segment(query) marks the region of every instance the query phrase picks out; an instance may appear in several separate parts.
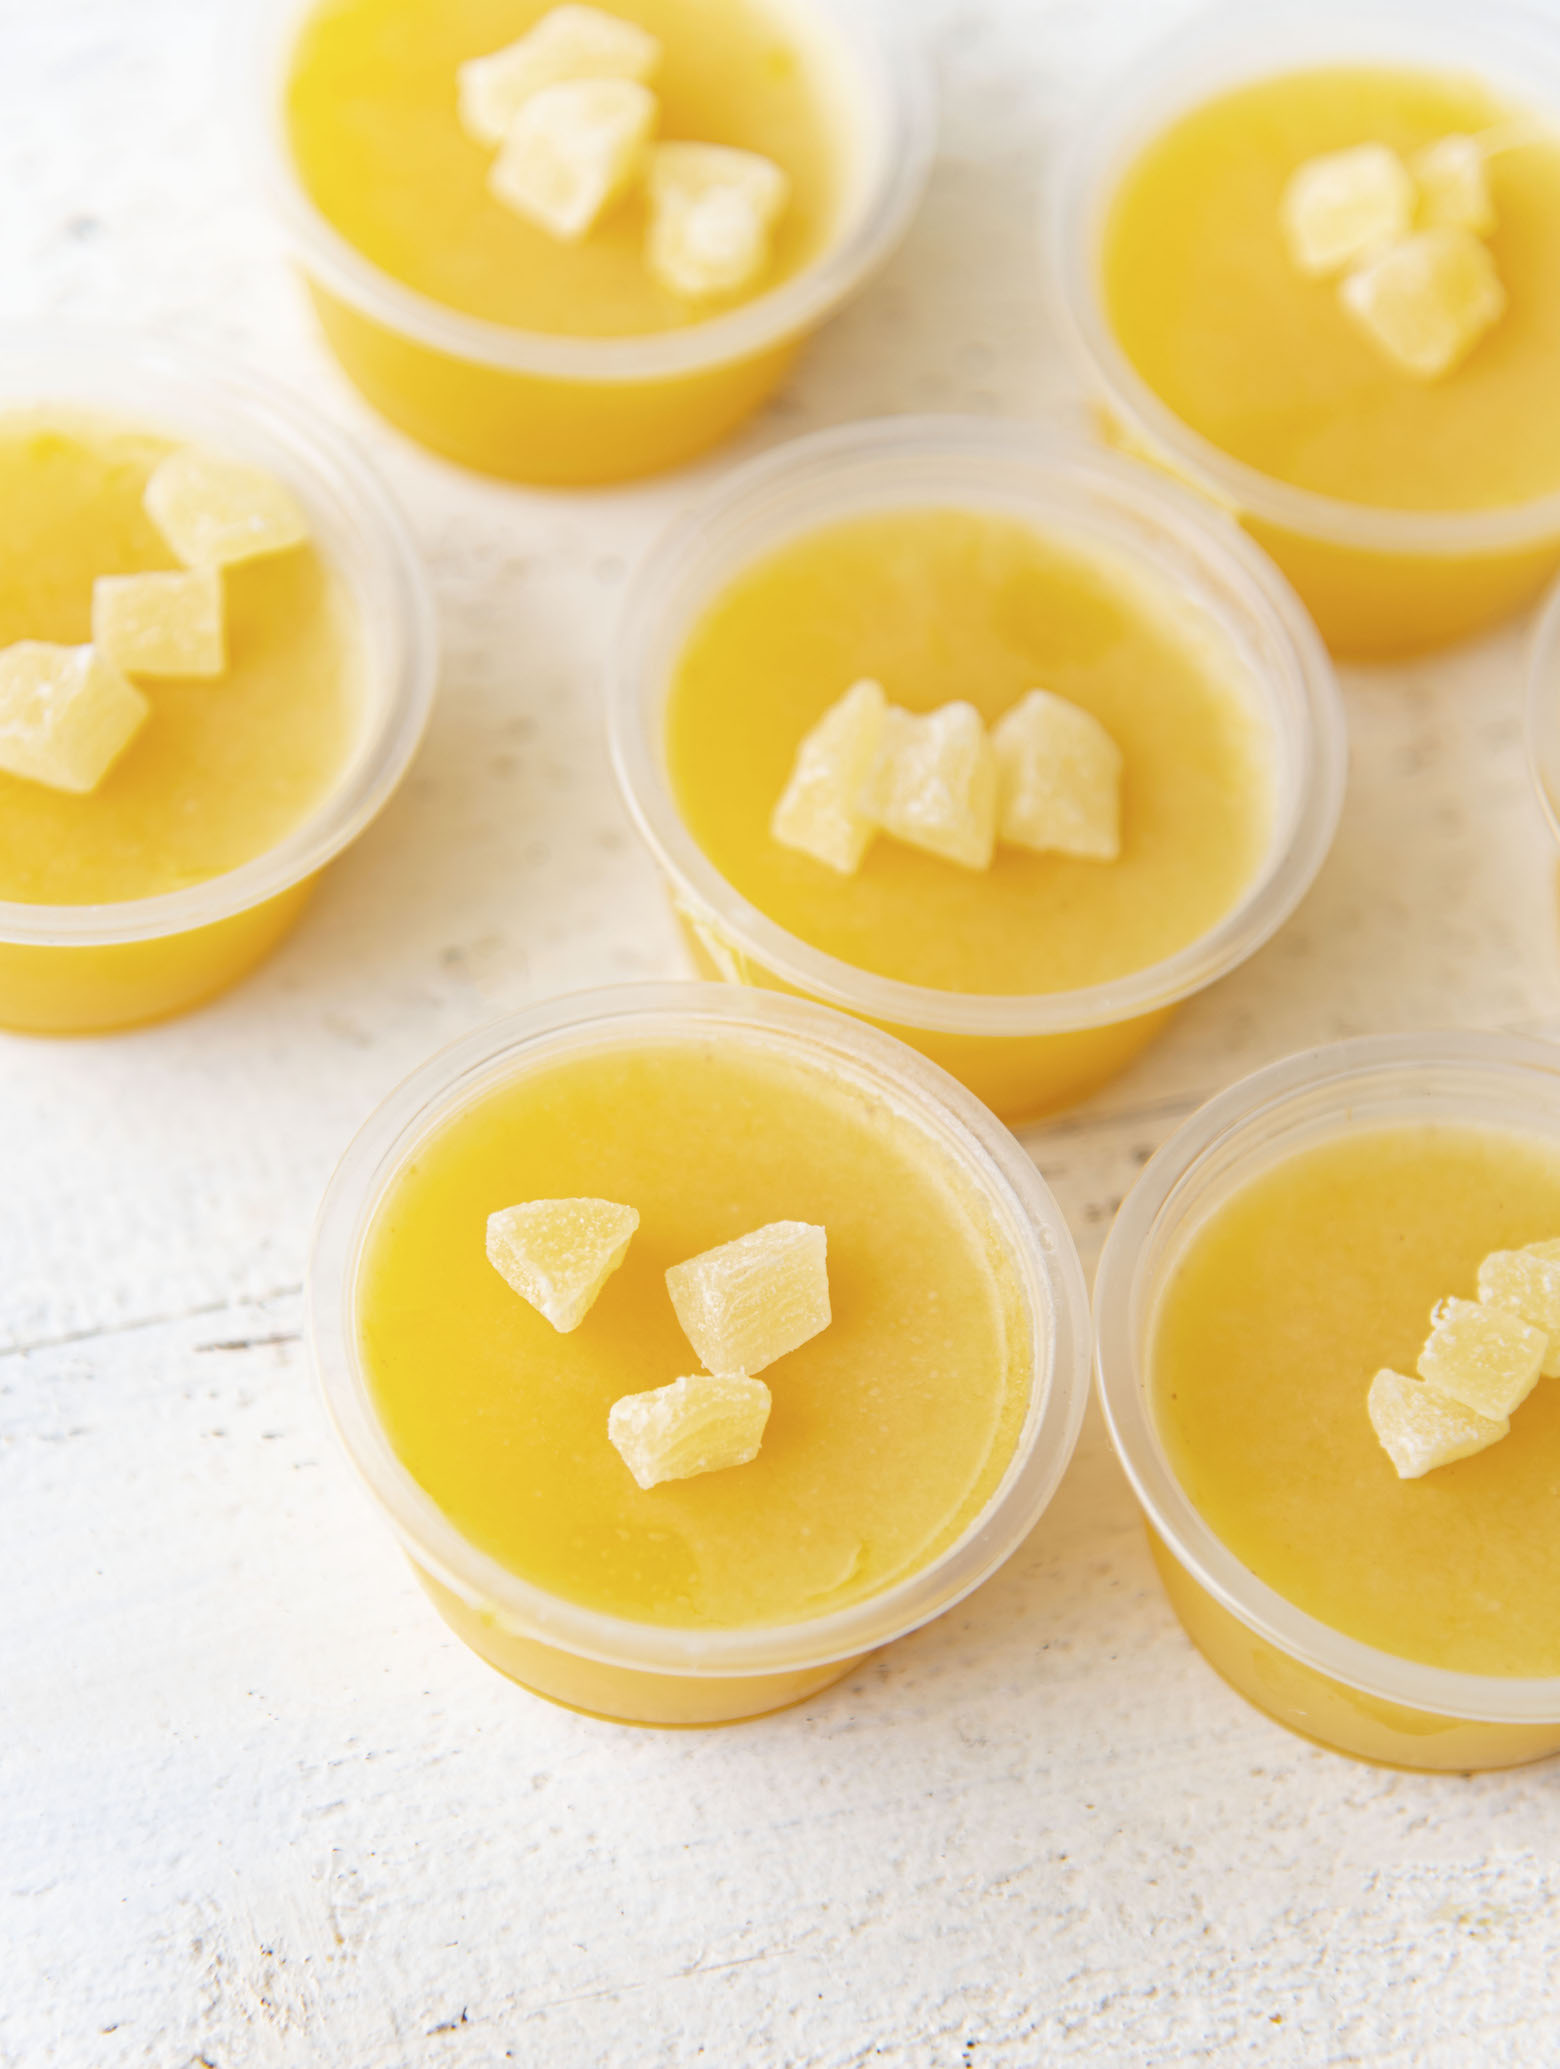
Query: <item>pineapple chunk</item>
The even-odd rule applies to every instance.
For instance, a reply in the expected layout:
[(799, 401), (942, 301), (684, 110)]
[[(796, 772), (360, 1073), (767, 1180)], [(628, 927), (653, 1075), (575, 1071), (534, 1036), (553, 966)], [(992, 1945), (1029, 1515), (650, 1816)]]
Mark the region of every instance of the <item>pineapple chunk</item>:
[(651, 214), (646, 260), (652, 272), (672, 291), (689, 299), (730, 294), (747, 286), (769, 265), (770, 233), (789, 201), (790, 179), (781, 167), (756, 153), (714, 145), (679, 142), (660, 145), (652, 154), (649, 175)]
[(771, 817), (771, 834), (776, 841), (810, 855), (840, 873), (855, 874), (877, 829), (862, 801), (876, 766), (888, 705), (880, 683), (863, 678), (825, 712), (800, 743), (789, 781)]
[(525, 102), (509, 129), (489, 175), (489, 188), (498, 200), (561, 242), (578, 242), (586, 236), (606, 208), (624, 192), (640, 172), (657, 116), (657, 97), (635, 80), (610, 78), (569, 81), (542, 89)]
[(1280, 222), (1293, 265), (1309, 277), (1323, 278), (1336, 274), (1382, 246), (1408, 234), (1417, 198), (1414, 183), (1398, 154), (1383, 144), (1368, 143), (1305, 161), (1290, 177), (1280, 202)]
[(291, 492), (267, 470), (187, 446), (167, 456), (152, 473), (143, 496), (145, 508), (176, 557), (191, 569), (213, 569), (288, 550), (309, 538), (308, 522)]
[(641, 1217), (634, 1208), (592, 1197), (533, 1201), (494, 1212), (487, 1221), (486, 1252), (489, 1261), (513, 1291), (539, 1311), (559, 1333), (569, 1333), (579, 1326), (610, 1276), (621, 1265)]
[(1426, 227), (1458, 227), (1480, 236), (1489, 236), (1497, 224), (1488, 178), (1484, 148), (1474, 135), (1450, 134), (1425, 147), (1410, 160), (1410, 169), (1419, 187), (1419, 221)]
[(1480, 1301), (1514, 1314), (1534, 1328), (1544, 1331), (1549, 1339), (1541, 1367), (1542, 1377), (1560, 1377), (1560, 1261), (1525, 1250), (1493, 1252), (1481, 1262), (1477, 1280)]
[(1536, 1384), (1547, 1349), (1547, 1334), (1501, 1308), (1454, 1298), (1442, 1301), (1432, 1314), (1432, 1331), (1418, 1359), (1418, 1373), (1433, 1389), (1492, 1421), (1507, 1420)]
[(824, 1227), (800, 1222), (775, 1222), (668, 1269), (665, 1278), (677, 1318), (702, 1362), (713, 1372), (757, 1373), (820, 1333), (831, 1321)]
[(476, 142), (493, 149), (499, 147), (524, 103), (548, 86), (577, 80), (612, 78), (646, 82), (656, 71), (662, 54), (659, 40), (639, 26), (589, 5), (559, 5), (541, 18), (527, 34), (501, 50), (463, 63), (458, 70), (459, 118), (462, 126)]
[(1489, 250), (1472, 232), (1450, 226), (1425, 230), (1394, 245), (1349, 276), (1339, 289), (1343, 306), (1372, 343), (1400, 370), (1419, 379), (1435, 380), (1461, 361), (1505, 311), (1507, 298)]
[(758, 1455), (771, 1407), (770, 1391), (763, 1381), (737, 1373), (691, 1375), (654, 1390), (619, 1398), (608, 1412), (608, 1435), (640, 1488), (647, 1490), (664, 1481), (682, 1479), (747, 1463)]
[(149, 714), (149, 702), (91, 645), (71, 647), (25, 640), (0, 650), (0, 771), (71, 793), (84, 794), (94, 790)]
[(1506, 1436), (1510, 1422), (1484, 1417), (1422, 1382), (1384, 1368), (1376, 1373), (1368, 1394), (1367, 1409), (1375, 1433), (1389, 1455), (1400, 1478), (1411, 1479), (1482, 1450)]
[(212, 568), (169, 573), (157, 572), (97, 578), (92, 589), (92, 627), (95, 646), (124, 673), (163, 677), (212, 679), (225, 671), (224, 595), (221, 575)]
[(991, 743), (999, 767), (999, 832), (1004, 841), (1042, 852), (1051, 851), (1111, 862), (1120, 855), (1120, 788), (1124, 757), (1108, 731), (1093, 715), (1055, 694), (1035, 689), (1005, 714), (992, 731)]
[(996, 838), (998, 776), (996, 759), (978, 711), (960, 700), (920, 717), (891, 706), (885, 716), (884, 736), (867, 802), (885, 832), (962, 866), (983, 871), (990, 866)]

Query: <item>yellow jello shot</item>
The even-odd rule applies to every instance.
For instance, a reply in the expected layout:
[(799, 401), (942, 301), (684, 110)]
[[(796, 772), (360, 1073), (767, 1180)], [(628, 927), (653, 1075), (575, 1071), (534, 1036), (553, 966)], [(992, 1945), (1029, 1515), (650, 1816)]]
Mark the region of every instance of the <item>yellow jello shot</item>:
[(436, 635), (424, 578), (399, 516), (360, 459), (289, 400), (265, 385), (147, 345), (75, 334), (0, 344), (0, 1027), (42, 1034), (92, 1033), (152, 1021), (200, 1004), (248, 972), (296, 924), (320, 869), (362, 831), (399, 782), (419, 739), (434, 688)]
[[(1250, 956), (1296, 906), (1325, 856), (1341, 799), (1345, 740), (1335, 684), (1314, 629), (1280, 577), (1240, 531), (1151, 470), (1032, 427), (934, 419), (893, 421), (805, 439), (740, 471), (665, 540), (637, 576), (624, 613), (609, 690), (609, 722), (619, 782), (664, 872), (686, 940), (703, 974), (803, 994), (861, 1015), (923, 1050), (1007, 1119), (1023, 1119), (1084, 1096), (1125, 1066), (1164, 1026), (1174, 1006)], [(969, 794), (940, 832), (925, 808), (945, 775)], [(828, 777), (832, 738), (837, 819), (827, 833), (807, 767)]]
[(959, 1600), (1012, 1555), (1048, 1504), (1072, 1452), (1088, 1391), (1087, 1297), (1058, 1206), (1010, 1136), (959, 1087), (902, 1045), (822, 1007), (701, 984), (582, 993), (486, 1030), (439, 1056), (392, 1097), (349, 1150), (323, 1205), (309, 1278), (313, 1340), (329, 1406), (349, 1452), (440, 1612), (471, 1648), (529, 1690), (594, 1714), (645, 1725), (726, 1723), (801, 1700)]
[(439, 453), (486, 473), (537, 483), (592, 484), (643, 475), (681, 462), (727, 435), (779, 386), (809, 334), (861, 285), (902, 236), (927, 175), (935, 127), (928, 85), (894, 11), (837, 0), (612, 0), (603, 8), (515, 0), (273, 0), (258, 61), (264, 96), (260, 139), (269, 188), (331, 348), (367, 399), (393, 423)]
[(1207, 1659), (1240, 1693), (1288, 1727), (1348, 1755), (1413, 1768), (1463, 1770), (1514, 1765), (1560, 1751), (1560, 1542), (1552, 1525), (1560, 1442), (1560, 1086), (1560, 1047), (1496, 1034), (1369, 1038), (1303, 1054), (1257, 1074), (1210, 1102), (1152, 1161), (1124, 1205), (1099, 1264), (1095, 1297), (1099, 1381), (1110, 1434), (1148, 1522), (1152, 1553), (1177, 1614)]
[(1560, 35), (1540, 18), (1504, 8), (1335, 0), (1253, 7), (1236, 2), (1203, 15), (1151, 53), (1085, 118), (1058, 182), (1049, 231), (1064, 323), (1112, 438), (1188, 480), (1236, 514), (1286, 571), (1337, 655), (1385, 659), (1443, 645), (1499, 620), (1530, 600), (1560, 560), (1560, 285), (1552, 259), (1560, 228)]

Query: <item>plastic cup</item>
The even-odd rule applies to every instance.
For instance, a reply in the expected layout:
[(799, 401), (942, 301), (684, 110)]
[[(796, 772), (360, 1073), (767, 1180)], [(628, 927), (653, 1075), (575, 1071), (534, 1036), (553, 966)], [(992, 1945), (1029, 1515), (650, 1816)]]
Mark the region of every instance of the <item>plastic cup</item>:
[[(976, 1102), (918, 1055), (849, 1018), (802, 1001), (740, 994), (718, 985), (630, 985), (554, 1001), (483, 1030), (436, 1056), (389, 1098), (352, 1143), (330, 1186), (316, 1226), (308, 1294), (313, 1346), (329, 1409), (347, 1450), (435, 1604), (460, 1637), (490, 1663), (534, 1692), (593, 1714), (641, 1724), (714, 1724), (754, 1715), (801, 1700), (848, 1673), (866, 1653), (905, 1635), (960, 1601), (1011, 1556), (1047, 1507), (1071, 1456), (1088, 1396), (1088, 1305), (1080, 1268), (1062, 1213), (1027, 1157)], [(531, 1069), (587, 1050), (668, 1037), (757, 1044), (827, 1069), (891, 1104), (947, 1160), (1010, 1255), (1034, 1336), (1030, 1408), (1009, 1468), (989, 1503), (956, 1543), (912, 1576), (845, 1610), (784, 1626), (695, 1630), (624, 1619), (589, 1610), (524, 1581), (465, 1540), (395, 1456), (379, 1421), (360, 1358), (357, 1307), (364, 1244), (379, 1205), (420, 1146), (464, 1108)]]
[(1233, 458), (1177, 417), (1135, 371), (1110, 330), (1098, 276), (1105, 216), (1121, 178), (1148, 143), (1190, 110), (1246, 81), (1319, 64), (1364, 62), (1473, 75), (1560, 123), (1560, 27), (1552, 20), (1499, 4), (1469, 8), (1451, 0), (1277, 0), (1259, 7), (1229, 0), (1198, 15), (1122, 72), (1082, 116), (1059, 169), (1047, 227), (1055, 294), (1064, 332), (1114, 442), (1168, 469), (1235, 515), (1288, 575), (1336, 655), (1385, 660), (1450, 644), (1510, 615), (1533, 599), (1560, 563), (1560, 491), (1521, 504), (1467, 511), (1406, 511), (1357, 504), (1292, 486)]
[[(661, 865), (688, 946), (703, 974), (808, 996), (857, 1014), (922, 1050), (1009, 1120), (1028, 1118), (1083, 1097), (1121, 1070), (1164, 1028), (1175, 1005), (1244, 962), (1295, 909), (1325, 857), (1341, 806), (1346, 754), (1343, 718), (1332, 671), (1312, 626), (1285, 583), (1241, 531), (1157, 473), (1056, 431), (970, 419), (906, 418), (801, 439), (735, 472), (659, 543), (631, 585), (609, 669), (608, 719), (614, 763), (632, 813)], [(1032, 995), (960, 994), (876, 976), (811, 947), (758, 912), (713, 868), (682, 821), (665, 765), (664, 708), (680, 650), (706, 607), (742, 570), (787, 540), (846, 518), (897, 506), (1003, 510), (1080, 545), (1092, 541), (1169, 579), (1243, 659), (1251, 700), (1271, 739), (1276, 801), (1268, 850), (1241, 901), (1208, 933), (1160, 963), (1087, 989)]]
[(835, 236), (813, 262), (781, 285), (726, 313), (675, 330), (635, 337), (595, 338), (528, 332), (466, 315), (416, 292), (379, 269), (336, 231), (314, 205), (298, 177), (285, 134), (284, 91), (297, 31), (319, 0), (265, 0), (256, 68), (262, 99), (256, 139), (262, 177), (331, 349), (352, 381), (383, 416), (426, 447), (477, 471), (537, 484), (590, 485), (647, 475), (682, 463), (730, 434), (780, 386), (809, 335), (859, 289), (899, 242), (917, 206), (931, 164), (936, 127), (931, 85), (898, 15), (867, 0), (787, 0), (799, 31), (839, 75), (842, 96), (859, 126), (856, 175)]
[(1525, 711), (1525, 730), (1529, 767), (1541, 805), (1552, 832), (1560, 839), (1560, 586), (1556, 586), (1539, 618), (1531, 642)]
[(1158, 1299), (1193, 1235), (1234, 1191), (1285, 1157), (1348, 1131), (1415, 1122), (1462, 1123), (1560, 1138), (1560, 1046), (1495, 1034), (1453, 1033), (1361, 1039), (1303, 1053), (1248, 1077), (1204, 1106), (1150, 1162), (1120, 1211), (1100, 1259), (1095, 1290), (1098, 1379), (1111, 1439), (1145, 1516), (1154, 1558), (1173, 1606), (1192, 1640), (1231, 1686), (1279, 1722), (1337, 1751), (1378, 1762), (1419, 1769), (1466, 1770), (1516, 1765), (1560, 1751), (1560, 1679), (1518, 1679), (1457, 1672), (1398, 1657), (1340, 1633), (1298, 1609), (1243, 1566), (1206, 1524), (1177, 1480), (1157, 1431), (1150, 1399), (1150, 1344)]
[(248, 973), (295, 926), (321, 868), (360, 835), (399, 785), (422, 734), (435, 686), (437, 639), (427, 581), (403, 522), (377, 478), (349, 446), (273, 385), (184, 353), (116, 336), (64, 333), (0, 340), (0, 410), (37, 406), (86, 409), (180, 439), (199, 441), (261, 465), (288, 483), (308, 512), (315, 544), (343, 581), (356, 609), (364, 651), (365, 712), (355, 753), (328, 798), (279, 845), (232, 871), (163, 895), (90, 906), (0, 902), (0, 1027), (47, 1035), (101, 1032), (160, 1019), (199, 1005)]

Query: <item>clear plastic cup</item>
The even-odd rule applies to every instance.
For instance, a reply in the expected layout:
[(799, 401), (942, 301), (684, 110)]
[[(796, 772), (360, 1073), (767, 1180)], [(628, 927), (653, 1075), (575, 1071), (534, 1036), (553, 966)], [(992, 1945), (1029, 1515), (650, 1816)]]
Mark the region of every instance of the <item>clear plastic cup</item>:
[[(1088, 1297), (1062, 1212), (1025, 1154), (979, 1104), (919, 1056), (858, 1022), (807, 1002), (737, 993), (721, 986), (658, 983), (590, 992), (541, 1005), (462, 1040), (424, 1066), (377, 1111), (348, 1150), (323, 1202), (314, 1238), (308, 1296), (314, 1351), (329, 1409), (352, 1460), (440, 1612), (473, 1650), (531, 1691), (590, 1713), (641, 1724), (714, 1724), (754, 1715), (803, 1699), (849, 1672), (866, 1653), (901, 1637), (953, 1606), (1012, 1556), (1047, 1507), (1071, 1458), (1086, 1403), (1089, 1377)], [(1033, 1332), (1033, 1386), (1029, 1409), (1011, 1464), (987, 1507), (952, 1546), (912, 1576), (849, 1608), (791, 1625), (697, 1631), (625, 1619), (590, 1610), (525, 1582), (464, 1539), (396, 1457), (380, 1424), (360, 1358), (357, 1306), (365, 1242), (380, 1203), (421, 1146), (463, 1109), (528, 1070), (592, 1048), (684, 1036), (710, 1043), (753, 1042), (824, 1068), (892, 1105), (951, 1164), (1011, 1259)]]
[(1540, 802), (1552, 832), (1560, 839), (1560, 586), (1556, 587), (1539, 617), (1531, 642), (1525, 710), (1525, 732), (1529, 766)]
[(1560, 1046), (1496, 1034), (1449, 1033), (1354, 1040), (1297, 1055), (1241, 1081), (1204, 1106), (1151, 1161), (1122, 1207), (1099, 1262), (1094, 1299), (1100, 1394), (1113, 1445), (1145, 1515), (1153, 1556), (1174, 1608), (1192, 1640), (1225, 1679), (1259, 1708), (1297, 1732), (1354, 1757), (1412, 1768), (1466, 1770), (1521, 1764), (1560, 1751), (1560, 1679), (1516, 1679), (1451, 1671), (1403, 1659), (1340, 1633), (1297, 1608), (1250, 1572), (1215, 1535), (1179, 1484), (1157, 1430), (1150, 1398), (1150, 1342), (1158, 1299), (1193, 1236), (1237, 1189), (1285, 1157), (1350, 1131), (1418, 1122), (1482, 1125), (1560, 1139)]
[(175, 892), (95, 906), (0, 902), (0, 1028), (47, 1034), (95, 1033), (161, 1019), (202, 1003), (246, 974), (296, 925), (320, 869), (362, 833), (401, 781), (420, 738), (436, 684), (437, 640), (431, 596), (411, 539), (389, 496), (362, 459), (334, 433), (272, 384), (181, 351), (113, 335), (63, 331), (0, 338), (0, 411), (38, 406), (89, 410), (148, 430), (209, 445), (263, 466), (288, 483), (307, 511), (316, 545), (347, 587), (363, 640), (366, 708), (355, 752), (328, 798), (279, 845), (236, 869)]
[(1081, 115), (1057, 173), (1046, 225), (1055, 295), (1064, 332), (1114, 441), (1190, 483), (1238, 518), (1282, 568), (1316, 619), (1332, 651), (1342, 657), (1388, 659), (1449, 644), (1504, 618), (1531, 601), (1560, 563), (1560, 491), (1516, 505), (1467, 511), (1416, 512), (1353, 503), (1289, 485), (1230, 456), (1176, 416), (1137, 373), (1111, 333), (1098, 277), (1105, 216), (1121, 178), (1143, 149), (1182, 115), (1244, 81), (1320, 64), (1360, 62), (1470, 74), (1560, 124), (1560, 23), (1498, 2), (1475, 8), (1444, 0), (1228, 0), (1196, 16), (1125, 69)]
[(882, 0), (782, 0), (800, 34), (836, 72), (854, 123), (856, 171), (837, 231), (818, 257), (790, 280), (730, 311), (677, 329), (640, 337), (592, 338), (524, 331), (462, 314), (413, 290), (379, 269), (335, 230), (315, 206), (297, 176), (285, 134), (284, 90), (298, 30), (319, 0), (264, 0), (254, 70), (261, 98), (255, 137), (264, 186), (306, 283), (328, 343), (350, 378), (380, 413), (423, 445), (477, 471), (537, 484), (589, 485), (637, 477), (678, 465), (730, 434), (781, 385), (807, 337), (861, 287), (902, 238), (925, 186), (935, 144), (935, 108), (929, 79), (901, 16)]
[[(1327, 854), (1342, 800), (1346, 758), (1344, 722), (1333, 673), (1313, 627), (1286, 584), (1240, 530), (1156, 472), (1099, 450), (1061, 431), (972, 419), (906, 418), (847, 428), (800, 440), (734, 472), (659, 543), (630, 587), (609, 667), (608, 720), (614, 764), (632, 813), (660, 863), (687, 943), (702, 974), (806, 995), (860, 1015), (928, 1054), (1007, 1120), (1025, 1119), (1081, 1098), (1117, 1073), (1164, 1028), (1175, 1005), (1246, 961), (1297, 906)], [(932, 989), (868, 973), (801, 942), (744, 900), (705, 857), (681, 818), (666, 768), (663, 712), (678, 656), (698, 617), (740, 572), (787, 540), (846, 518), (898, 506), (1000, 510), (1078, 544), (1094, 542), (1169, 579), (1243, 659), (1252, 705), (1272, 740), (1275, 804), (1268, 850), (1240, 902), (1205, 935), (1162, 962), (1088, 989), (1031, 995), (965, 994)]]

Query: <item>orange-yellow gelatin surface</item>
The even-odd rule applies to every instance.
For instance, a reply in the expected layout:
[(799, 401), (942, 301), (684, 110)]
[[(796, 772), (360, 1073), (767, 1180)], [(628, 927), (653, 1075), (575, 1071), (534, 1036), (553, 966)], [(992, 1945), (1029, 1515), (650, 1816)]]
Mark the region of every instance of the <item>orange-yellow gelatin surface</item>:
[[(1016, 995), (1077, 990), (1149, 967), (1206, 933), (1239, 901), (1261, 862), (1272, 816), (1266, 737), (1236, 685), (1236, 657), (1160, 579), (1063, 543), (1001, 514), (926, 508), (853, 519), (795, 540), (742, 574), (697, 624), (678, 665), (666, 716), (670, 776), (685, 824), (716, 869), (754, 906), (797, 938), (859, 969), (943, 992)], [(963, 697), (993, 723), (1028, 691), (1042, 686), (1082, 706), (1102, 722), (1124, 754), (1121, 859), (1107, 864), (1001, 846), (989, 871), (971, 871), (882, 835), (854, 877), (774, 841), (768, 826), (803, 735), (852, 682), (876, 676), (893, 702), (917, 712)]]
[[(356, 1298), (362, 1358), (376, 1410), (397, 1456), (467, 1541), (537, 1587), (586, 1608), (659, 1625), (726, 1629), (809, 1620), (878, 1592), (927, 1565), (981, 1512), (1009, 1464), (1026, 1411), (1033, 1350), (1006, 1255), (943, 1154), (892, 1109), (824, 1070), (754, 1043), (669, 1040), (602, 1048), (537, 1066), (448, 1121), (391, 1186), (370, 1232)], [(663, 1282), (668, 1266), (780, 1218), (825, 1226), (833, 1320), (821, 1334), (765, 1370), (774, 1404), (759, 1456), (750, 1464), (640, 1490), (606, 1435), (611, 1403), (699, 1369)], [(562, 1336), (505, 1285), (483, 1254), (486, 1216), (523, 1199), (600, 1196), (637, 1207), (642, 1220), (625, 1259), (577, 1330)], [(471, 1640), (517, 1676), (590, 1708), (611, 1708), (618, 1699), (570, 1679), (550, 1687), (473, 1628)], [(796, 1695), (834, 1676), (818, 1672)]]
[[(1448, 1295), (1476, 1298), (1477, 1267), (1487, 1253), (1560, 1235), (1560, 1146), (1490, 1128), (1420, 1124), (1352, 1132), (1290, 1156), (1231, 1196), (1193, 1238), (1162, 1295), (1153, 1330), (1151, 1382), (1155, 1415), (1175, 1476), (1208, 1525), (1260, 1580), (1339, 1633), (1416, 1662), (1472, 1674), (1537, 1678), (1560, 1675), (1560, 1540), (1553, 1523), (1560, 1468), (1560, 1382), (1541, 1380), (1497, 1445), (1412, 1481), (1399, 1480), (1365, 1413), (1370, 1378), (1383, 1365), (1412, 1375), (1434, 1304)], [(1485, 1758), (1531, 1757), (1546, 1746), (1506, 1751), (1498, 1731)], [(1418, 1761), (1410, 1739), (1383, 1754)]]

